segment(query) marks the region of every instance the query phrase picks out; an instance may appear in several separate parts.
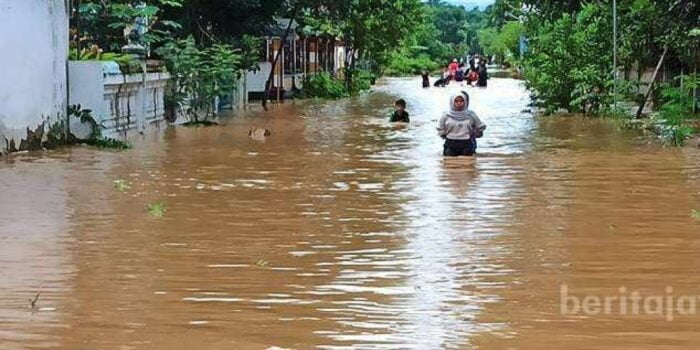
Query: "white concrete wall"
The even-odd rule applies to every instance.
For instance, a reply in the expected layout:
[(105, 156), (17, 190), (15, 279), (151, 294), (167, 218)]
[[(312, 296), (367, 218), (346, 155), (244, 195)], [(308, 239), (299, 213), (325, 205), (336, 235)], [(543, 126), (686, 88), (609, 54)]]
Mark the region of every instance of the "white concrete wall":
[(0, 0), (0, 153), (6, 150), (6, 140), (13, 140), (18, 148), (20, 140), (26, 137), (26, 128), (36, 129), (42, 122), (48, 119), (54, 120), (66, 112), (66, 64), (68, 49), (68, 17), (66, 11), (65, 0)]
[(171, 76), (167, 73), (155, 73), (122, 75), (107, 74), (102, 66), (108, 62), (70, 62), (70, 104), (80, 104), (82, 108), (91, 110), (96, 121), (104, 127), (103, 134), (112, 136), (119, 132), (126, 132), (130, 130), (144, 131), (149, 125), (163, 121), (165, 113), (164, 106), (164, 96), (166, 85)]
[(272, 66), (270, 62), (262, 62), (259, 64), (260, 68), (257, 72), (248, 71), (246, 76), (247, 92), (265, 92), (265, 84), (269, 76)]

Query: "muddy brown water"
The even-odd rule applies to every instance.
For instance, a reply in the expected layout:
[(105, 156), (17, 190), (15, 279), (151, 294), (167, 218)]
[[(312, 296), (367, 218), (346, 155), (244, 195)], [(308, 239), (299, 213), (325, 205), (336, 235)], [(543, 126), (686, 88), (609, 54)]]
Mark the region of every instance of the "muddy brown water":
[[(691, 218), (691, 209), (700, 209), (700, 157), (697, 150), (665, 148), (603, 120), (576, 117), (536, 118), (526, 112), (527, 94), (516, 80), (494, 78), (487, 89), (470, 88), (472, 107), (489, 126), (476, 159), (443, 159), (433, 125), (458, 87), (422, 90), (417, 79), (386, 79), (371, 94), (347, 100), (289, 102), (266, 113), (255, 109), (225, 120), (224, 126), (207, 128), (171, 127), (134, 139), (135, 149), (123, 152), (97, 151), (86, 148), (14, 156), (0, 164), (0, 349), (500, 349), (694, 349), (700, 347), (700, 316), (676, 314), (671, 322), (664, 315), (612, 312), (562, 313), (562, 285), (574, 297), (621, 295), (620, 287), (647, 295), (700, 295), (700, 221)], [(413, 122), (407, 127), (389, 126), (384, 117), (397, 97), (406, 98)], [(262, 143), (245, 135), (251, 127), (266, 127), (274, 133)], [(163, 201), (167, 210), (161, 219), (149, 214), (146, 205)], [(120, 191), (112, 182), (122, 179), (131, 186)], [(28, 301), (39, 291), (41, 296), (32, 311)]]

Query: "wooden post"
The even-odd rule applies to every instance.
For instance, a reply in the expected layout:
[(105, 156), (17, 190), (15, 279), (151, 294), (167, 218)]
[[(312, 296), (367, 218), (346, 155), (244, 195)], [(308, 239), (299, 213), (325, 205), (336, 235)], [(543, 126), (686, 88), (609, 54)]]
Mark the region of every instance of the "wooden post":
[[(280, 56), (280, 52), (278, 51), (276, 56), (272, 64), (272, 68), (265, 85), (265, 92), (263, 96), (262, 103), (263, 108), (267, 111), (267, 94), (269, 90), (270, 85), (273, 78), (275, 65), (276, 66)], [(293, 24), (296, 18), (298, 12), (300, 8), (300, 3), (295, 3), (290, 16), (288, 25), (282, 38), (282, 45), (288, 36), (291, 30)]]
[(297, 63), (297, 40), (296, 35), (293, 40), (291, 53), (292, 55), (292, 90), (296, 89), (296, 85)]
[[(694, 115), (696, 113), (697, 99), (697, 81), (695, 85), (693, 88), (693, 106), (692, 111)], [(696, 46), (695, 52), (696, 52), (695, 56), (694, 65), (694, 79), (697, 79), (697, 61), (698, 55), (697, 53), (698, 51)]]
[(664, 45), (664, 50), (658, 62), (647, 90), (644, 98), (639, 107), (635, 116), (636, 120), (640, 118), (647, 101), (650, 95), (655, 81), (658, 73), (662, 65), (668, 50), (668, 45)]
[(284, 62), (285, 58), (284, 49), (286, 43), (280, 39), (278, 47), (279, 52), (278, 57), (280, 57), (280, 63), (275, 66), (278, 71), (278, 77), (276, 89), (276, 100), (279, 105), (280, 99), (280, 92), (282, 88), (283, 84), (284, 74)]
[(304, 77), (305, 79), (308, 73), (308, 64), (307, 66), (308, 60), (308, 43), (307, 38), (308, 37), (304, 36), (302, 53), (303, 61), (303, 71)]

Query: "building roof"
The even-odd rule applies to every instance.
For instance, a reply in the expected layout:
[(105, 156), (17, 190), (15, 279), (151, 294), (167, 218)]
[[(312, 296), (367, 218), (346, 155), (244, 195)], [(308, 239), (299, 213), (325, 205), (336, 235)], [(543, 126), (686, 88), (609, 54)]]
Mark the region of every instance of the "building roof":
[(266, 35), (273, 37), (282, 37), (290, 24), (290, 21), (292, 22), (291, 25), (290, 33), (296, 33), (299, 26), (297, 22), (287, 18), (275, 18), (274, 23), (269, 26), (266, 31)]

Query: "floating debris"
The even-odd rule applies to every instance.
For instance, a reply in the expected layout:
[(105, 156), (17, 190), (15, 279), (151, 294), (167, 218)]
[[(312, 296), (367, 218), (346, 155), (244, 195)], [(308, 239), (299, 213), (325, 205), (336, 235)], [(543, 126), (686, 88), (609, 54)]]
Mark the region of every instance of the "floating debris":
[(267, 138), (265, 137), (271, 136), (271, 131), (267, 129), (254, 127), (249, 130), (248, 135), (252, 139), (258, 141), (263, 141)]
[(131, 189), (131, 182), (121, 179), (113, 180), (114, 188), (121, 192)]
[(148, 212), (155, 217), (159, 217), (157, 218), (163, 217), (167, 209), (164, 203), (162, 202), (157, 202), (148, 205)]
[(36, 305), (40, 297), (40, 292), (37, 292), (37, 293), (33, 299), (29, 299), (30, 305), (29, 303), (29, 308), (33, 310), (37, 309), (36, 308)]
[(690, 216), (694, 219), (700, 221), (700, 211), (695, 209), (694, 208), (691, 212)]

